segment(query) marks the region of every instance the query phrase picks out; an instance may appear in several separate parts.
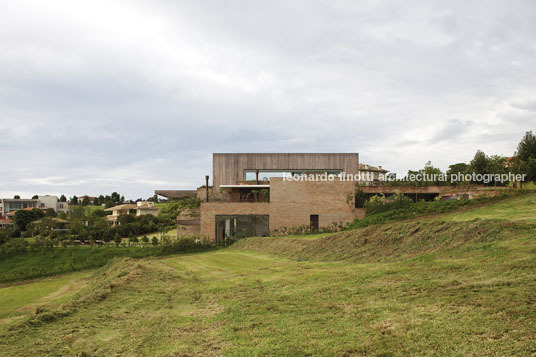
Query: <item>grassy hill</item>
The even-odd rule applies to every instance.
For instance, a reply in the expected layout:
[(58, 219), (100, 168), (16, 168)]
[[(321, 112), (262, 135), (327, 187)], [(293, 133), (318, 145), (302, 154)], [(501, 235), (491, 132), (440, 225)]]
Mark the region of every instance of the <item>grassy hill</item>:
[[(531, 209), (531, 197), (519, 197), (501, 209), (500, 203), (465, 211), (457, 216), (435, 216), (426, 220), (385, 224), (335, 234), (288, 238), (248, 238), (228, 249), (187, 255), (139, 259), (119, 258), (96, 270), (60, 275), (27, 283), (0, 286), (0, 355), (3, 355), (186, 355), (347, 355), (455, 355), (533, 355), (536, 351), (536, 229), (531, 218), (515, 221), (494, 219), (525, 215), (518, 212)], [(480, 212), (492, 220), (472, 220)]]

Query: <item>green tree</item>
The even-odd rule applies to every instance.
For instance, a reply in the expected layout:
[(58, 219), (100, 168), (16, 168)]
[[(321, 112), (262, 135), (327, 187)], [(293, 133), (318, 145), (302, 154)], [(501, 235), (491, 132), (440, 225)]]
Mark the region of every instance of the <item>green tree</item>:
[[(489, 159), (485, 153), (481, 150), (477, 150), (474, 157), (470, 162), (470, 171), (477, 175), (483, 175), (488, 174)], [(480, 184), (484, 184), (484, 179), (480, 180), (472, 180), (471, 183)]]
[(154, 236), (151, 240), (151, 244), (154, 246), (157, 246), (158, 244), (158, 239), (155, 237)]
[[(507, 169), (506, 168), (506, 159), (504, 156), (498, 155), (493, 155), (489, 157), (488, 158), (488, 167), (487, 169), (488, 173), (493, 174), (502, 174), (506, 173)], [(494, 177), (493, 177), (492, 181), (488, 184), (492, 184), (495, 186), (499, 185), (503, 186), (508, 184), (508, 182), (504, 182), (496, 181)]]
[(74, 205), (77, 205), (78, 203), (78, 198), (75, 194), (71, 199), (70, 203)]
[(46, 215), (40, 210), (35, 208), (29, 211), (27, 210), (19, 210), (15, 212), (14, 216), (14, 220), (15, 224), (20, 231), (24, 231), (27, 229), (27, 225), (31, 222), (40, 218), (44, 217)]
[(63, 193), (60, 197), (59, 201), (62, 202), (67, 202), (67, 199), (65, 195)]
[(118, 245), (119, 247), (119, 245), (122, 241), (121, 237), (117, 232), (114, 237), (114, 241), (117, 247)]
[[(457, 186), (464, 183), (462, 179), (458, 180), (458, 174), (460, 174), (465, 175), (468, 171), (468, 165), (465, 163), (457, 163), (455, 164), (449, 165), (449, 168), (447, 172), (447, 176), (448, 182), (453, 184)], [(452, 180), (453, 177), (456, 177), (455, 181)]]
[(14, 195), (13, 199), (20, 199), (20, 196), (18, 195)]
[(516, 153), (517, 157), (514, 165), (516, 172), (522, 174), (526, 174), (524, 182), (532, 181), (536, 183), (536, 135), (531, 131), (527, 131), (524, 136), (518, 145)]
[(82, 205), (85, 206), (89, 205), (90, 201), (88, 197), (86, 197), (88, 196), (84, 197), (82, 201)]
[(117, 203), (121, 202), (121, 198), (119, 194), (117, 192), (113, 192), (111, 195), (111, 199), (114, 203), (118, 204)]
[(38, 199), (38, 195), (34, 195), (33, 197), (32, 195), (32, 199)]
[(45, 215), (48, 217), (56, 217), (57, 215), (56, 211), (52, 208), (47, 208), (45, 212)]

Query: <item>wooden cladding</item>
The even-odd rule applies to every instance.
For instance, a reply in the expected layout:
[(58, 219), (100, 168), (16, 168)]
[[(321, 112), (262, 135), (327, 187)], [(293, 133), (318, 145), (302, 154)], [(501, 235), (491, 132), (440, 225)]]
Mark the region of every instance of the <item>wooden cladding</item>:
[(213, 153), (213, 183), (215, 190), (219, 190), (220, 185), (228, 185), (235, 184), (244, 179), (244, 170), (341, 170), (349, 174), (359, 174), (359, 157), (357, 153)]

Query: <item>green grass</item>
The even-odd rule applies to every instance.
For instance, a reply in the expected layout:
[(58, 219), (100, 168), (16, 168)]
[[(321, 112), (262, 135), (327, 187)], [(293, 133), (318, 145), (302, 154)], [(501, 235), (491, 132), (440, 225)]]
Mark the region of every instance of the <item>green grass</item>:
[(530, 194), (519, 198), (507, 200), (498, 203), (461, 212), (455, 212), (442, 216), (441, 220), (454, 221), (465, 221), (478, 218), (483, 219), (499, 219), (503, 220), (536, 223), (536, 194)]
[[(112, 259), (121, 257), (140, 258), (151, 256), (158, 256), (211, 249), (211, 247), (191, 243), (187, 240), (180, 241), (175, 241), (173, 245), (169, 246), (147, 246), (143, 247), (139, 246), (121, 247), (98, 247), (94, 249), (86, 246), (69, 247), (65, 248), (59, 247), (54, 248), (40, 252), (27, 251), (27, 252), (6, 258), (0, 259), (0, 283), (5, 282), (34, 278), (100, 267), (108, 263)], [(181, 242), (186, 244), (176, 245)]]
[(27, 252), (0, 260), (0, 283), (10, 281), (33, 278), (100, 267), (104, 265), (110, 260), (116, 257), (133, 257), (138, 258), (159, 254), (159, 249), (151, 247), (103, 247), (97, 248), (93, 251), (91, 247), (70, 247), (68, 248), (54, 248), (43, 253), (39, 252)]
[[(330, 260), (326, 251), (332, 249), (334, 257), (345, 249), (337, 244), (325, 247), (324, 255), (294, 256), (270, 255), (263, 251), (246, 251), (239, 245), (219, 251), (171, 257), (116, 261), (97, 272), (85, 292), (61, 307), (53, 306), (11, 329), (5, 329), (0, 338), (0, 350), (6, 355), (50, 354), (89, 355), (346, 355), (530, 355), (536, 351), (536, 243), (534, 228), (529, 225), (493, 226), (494, 222), (474, 222), (454, 235), (459, 224), (444, 222), (412, 223), (386, 225), (376, 238), (381, 240), (370, 248), (373, 252)], [(286, 241), (309, 245), (325, 240), (343, 241), (334, 235), (313, 240), (279, 238)], [(403, 232), (416, 229), (413, 240), (396, 239)], [(359, 238), (345, 237), (355, 245), (367, 236), (356, 234)]]
[[(226, 249), (195, 254), (137, 259), (123, 258), (113, 260), (97, 270), (41, 279), (22, 285), (2, 286), (0, 292), (0, 355), (10, 356), (39, 355), (143, 355), (258, 356), (269, 355), (390, 356), (423, 355), (461, 356), (508, 355), (530, 356), (536, 354), (536, 225), (527, 219), (511, 222), (504, 220), (524, 215), (532, 200), (528, 196), (460, 212), (468, 221), (443, 221), (451, 215), (437, 216), (425, 220), (378, 225), (356, 230), (317, 236), (245, 239)], [(471, 219), (487, 215), (495, 220)]]
[(510, 200), (515, 200), (522, 197), (536, 197), (534, 191), (512, 191), (505, 192), (493, 197), (481, 197), (476, 199), (466, 200), (443, 200), (428, 202), (423, 201), (411, 204), (407, 207), (368, 214), (362, 219), (354, 221), (347, 225), (347, 229), (354, 229), (367, 227), (372, 225), (376, 225), (412, 219), (424, 219), (431, 216), (440, 215), (450, 212), (458, 213), (460, 211), (477, 207), (484, 205), (494, 204), (498, 202)]
[(36, 308), (41, 308), (49, 306), (54, 306), (68, 301), (74, 294), (87, 285), (87, 278), (91, 273), (87, 271), (61, 275), (29, 283), (15, 284), (6, 284), (0, 285), (0, 320), (5, 324), (12, 322), (24, 317), (28, 317), (34, 312)]

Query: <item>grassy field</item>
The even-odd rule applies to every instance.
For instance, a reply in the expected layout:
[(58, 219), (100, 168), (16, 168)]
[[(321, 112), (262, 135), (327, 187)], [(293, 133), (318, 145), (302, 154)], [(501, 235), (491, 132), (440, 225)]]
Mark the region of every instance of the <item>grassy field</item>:
[(445, 215), (440, 219), (450, 221), (464, 221), (476, 219), (498, 219), (511, 221), (536, 223), (536, 195), (533, 194), (514, 199), (509, 199), (501, 202), (476, 209), (469, 210), (462, 212), (456, 212)]
[[(24, 355), (162, 355), (226, 355), (231, 356), (274, 355), (291, 356), (304, 355), (377, 356), (400, 355), (452, 355), (456, 356), (511, 355), (528, 356), (536, 354), (536, 225), (524, 222), (472, 220), (464, 222), (435, 219), (422, 221), (394, 223), (311, 238), (252, 238), (241, 241), (230, 248), (209, 252), (169, 257), (136, 259), (120, 258), (99, 269), (0, 287), (0, 325), (0, 354), (5, 356)], [(489, 218), (504, 218), (504, 208), (495, 209), (490, 205), (462, 213), (489, 214)], [(510, 202), (512, 211), (530, 201)], [(18, 300), (10, 296), (27, 296)]]

